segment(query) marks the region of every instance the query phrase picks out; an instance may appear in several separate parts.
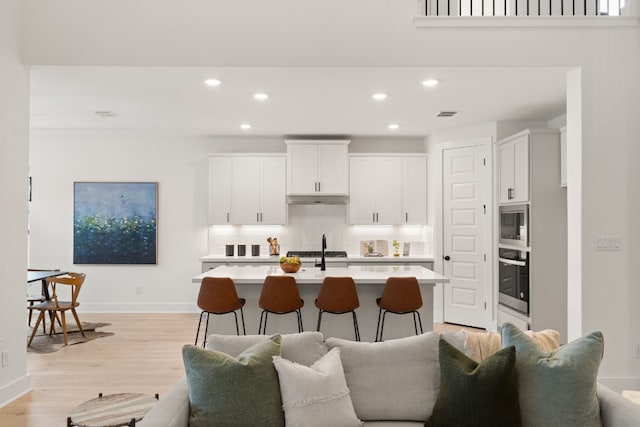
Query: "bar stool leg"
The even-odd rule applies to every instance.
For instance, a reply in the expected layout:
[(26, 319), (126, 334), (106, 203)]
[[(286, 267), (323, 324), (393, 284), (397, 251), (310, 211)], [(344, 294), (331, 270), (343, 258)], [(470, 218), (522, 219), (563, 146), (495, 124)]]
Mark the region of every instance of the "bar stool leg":
[(297, 310), (296, 311), (298, 319), (298, 326), (299, 332), (303, 332), (303, 323), (302, 321), (301, 310), (299, 309)]
[(209, 316), (209, 312), (206, 312), (206, 320), (205, 331), (205, 335), (203, 343), (203, 349), (206, 345), (206, 344), (208, 333)]
[(421, 334), (424, 333), (423, 330), (421, 319), (420, 313), (417, 311), (415, 312), (417, 315), (420, 328), (420, 332)]
[(202, 317), (204, 313), (205, 312), (201, 312), (198, 324), (197, 332), (195, 341), (194, 345), (197, 345), (197, 343), (199, 336), (199, 332), (201, 325)]
[(320, 331), (322, 315), (323, 314), (323, 310), (319, 309), (317, 322), (317, 326), (316, 331)]
[(240, 308), (241, 314), (242, 323), (243, 329), (243, 335), (246, 335), (246, 330), (244, 316), (243, 312), (243, 308), (242, 307)]
[(358, 328), (357, 316), (355, 311), (352, 311), (353, 320), (354, 326), (355, 337), (356, 341), (360, 341), (359, 326)]
[(380, 334), (379, 341), (382, 342), (383, 340), (383, 332), (386, 315), (388, 311), (386, 309), (382, 315), (382, 320), (380, 330)]
[(379, 340), (379, 335), (380, 325), (382, 310), (380, 307), (379, 312), (378, 319), (377, 323), (375, 341), (378, 342)]
[(239, 332), (239, 328), (237, 314), (234, 310), (233, 314), (234, 314), (236, 330), (238, 336), (240, 335)]

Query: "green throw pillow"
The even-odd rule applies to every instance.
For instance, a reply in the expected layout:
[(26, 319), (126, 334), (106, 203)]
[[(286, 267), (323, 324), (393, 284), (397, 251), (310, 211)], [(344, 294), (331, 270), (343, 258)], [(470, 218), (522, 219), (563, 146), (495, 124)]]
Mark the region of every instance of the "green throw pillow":
[(517, 380), (515, 366), (515, 349), (511, 347), (505, 348), (490, 356), (479, 364), (468, 357), (445, 340), (441, 338), (439, 342), (439, 356), (441, 375), (440, 391), (433, 409), (432, 415), (425, 424), (426, 427), (515, 427), (521, 426)]
[(189, 392), (189, 398), (191, 410), (189, 422), (189, 427), (241, 426), (285, 426), (277, 372), (273, 364), (273, 356), (280, 356), (280, 335), (275, 335), (266, 340), (258, 343), (248, 348), (236, 357), (219, 352), (200, 348), (193, 345), (185, 345), (182, 350)]
[(522, 426), (527, 427), (552, 426), (573, 427), (601, 427), (599, 405), (596, 393), (597, 385), (597, 374), (604, 348), (604, 342), (601, 332), (593, 332), (551, 352), (544, 352), (530, 337), (509, 322), (502, 325), (502, 346), (516, 346), (516, 367), (518, 374), (520, 403), (522, 414)]

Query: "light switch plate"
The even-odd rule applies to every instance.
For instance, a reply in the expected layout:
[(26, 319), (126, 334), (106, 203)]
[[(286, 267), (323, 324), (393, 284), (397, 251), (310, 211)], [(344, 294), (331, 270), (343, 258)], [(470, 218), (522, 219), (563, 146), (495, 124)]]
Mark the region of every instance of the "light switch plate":
[(622, 250), (622, 238), (619, 236), (610, 235), (612, 236), (597, 236), (596, 241), (596, 251), (618, 251)]

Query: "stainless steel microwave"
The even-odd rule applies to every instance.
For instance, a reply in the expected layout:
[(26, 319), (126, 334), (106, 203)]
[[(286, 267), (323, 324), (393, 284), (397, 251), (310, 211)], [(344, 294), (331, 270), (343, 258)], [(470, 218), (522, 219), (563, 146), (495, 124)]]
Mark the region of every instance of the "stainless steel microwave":
[(499, 210), (499, 229), (500, 235), (499, 242), (502, 244), (523, 247), (529, 246), (528, 230), (529, 226), (529, 206), (525, 204), (521, 205), (500, 206)]

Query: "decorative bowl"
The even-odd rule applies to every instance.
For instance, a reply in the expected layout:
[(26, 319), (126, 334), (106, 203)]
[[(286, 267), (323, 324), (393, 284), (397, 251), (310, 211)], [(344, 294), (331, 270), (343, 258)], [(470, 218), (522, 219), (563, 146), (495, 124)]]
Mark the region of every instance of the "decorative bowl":
[(296, 273), (301, 267), (302, 263), (280, 263), (280, 266), (282, 270), (286, 273)]

